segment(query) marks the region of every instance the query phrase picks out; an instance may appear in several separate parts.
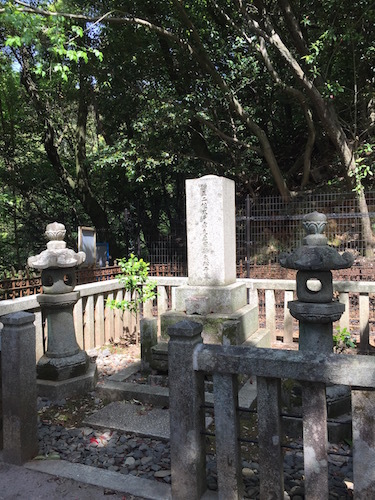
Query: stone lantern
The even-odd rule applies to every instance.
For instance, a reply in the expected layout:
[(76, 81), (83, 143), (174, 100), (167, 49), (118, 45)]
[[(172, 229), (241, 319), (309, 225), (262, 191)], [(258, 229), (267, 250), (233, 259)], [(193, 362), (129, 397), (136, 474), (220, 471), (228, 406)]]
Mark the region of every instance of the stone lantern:
[(281, 256), (279, 261), (282, 267), (293, 269), (297, 270), (297, 300), (288, 302), (288, 307), (292, 316), (300, 321), (299, 344), (300, 350), (321, 353), (328, 353), (333, 351), (333, 338), (332, 323), (340, 318), (346, 307), (337, 301), (333, 301), (333, 295), (332, 270), (348, 268), (353, 264), (353, 256), (347, 252), (341, 255), (333, 248), (328, 246), (326, 237), (322, 234), (325, 228), (327, 220), (325, 215), (314, 211), (303, 218), (303, 225), (307, 234), (303, 240), (303, 246), (299, 247), (291, 254)]
[[(297, 300), (288, 302), (288, 307), (292, 316), (299, 320), (299, 349), (307, 354), (316, 355), (333, 353), (333, 322), (338, 320), (344, 311), (345, 305), (333, 300), (332, 270), (342, 269), (351, 267), (353, 260), (353, 256), (347, 252), (341, 255), (333, 248), (327, 245), (327, 239), (323, 234), (327, 220), (325, 215), (314, 211), (303, 218), (303, 225), (307, 234), (303, 240), (303, 245), (295, 250), (292, 254), (280, 256), (280, 266), (297, 270)], [(350, 392), (348, 396), (345, 388), (339, 386), (327, 387), (321, 383), (302, 382), (302, 397), (303, 435), (305, 451), (304, 460), (309, 462), (309, 473), (305, 473), (305, 486), (314, 490), (317, 498), (325, 498), (328, 491), (328, 464), (327, 459), (328, 439), (327, 414), (332, 417), (334, 409), (332, 403), (341, 410), (347, 401), (350, 405)], [(336, 440), (332, 433), (334, 431), (338, 437), (341, 429), (331, 429), (330, 441)], [(345, 426), (341, 426), (342, 432), (346, 432)]]
[(55, 222), (47, 225), (45, 234), (48, 240), (47, 248), (38, 255), (29, 257), (28, 266), (41, 270), (43, 293), (37, 297), (47, 324), (47, 350), (37, 363), (38, 394), (53, 399), (59, 399), (77, 393), (93, 390), (96, 377), (96, 368), (89, 370), (90, 366), (89, 358), (86, 352), (80, 348), (76, 340), (73, 318), (73, 308), (79, 298), (79, 292), (75, 291), (76, 279), (75, 268), (84, 262), (86, 256), (84, 252), (76, 252), (67, 248), (64, 239), (66, 231), (63, 224)]

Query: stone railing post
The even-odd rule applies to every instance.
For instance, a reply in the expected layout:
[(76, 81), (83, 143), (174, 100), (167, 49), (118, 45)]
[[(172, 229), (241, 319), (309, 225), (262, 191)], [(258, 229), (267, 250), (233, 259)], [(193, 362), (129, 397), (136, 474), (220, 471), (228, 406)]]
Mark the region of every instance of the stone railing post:
[(157, 318), (142, 318), (140, 321), (140, 331), (141, 353), (141, 368), (143, 372), (149, 370), (152, 362), (152, 347), (157, 344)]
[(177, 323), (168, 329), (170, 339), (168, 348), (169, 370), (170, 424), (171, 465), (172, 475), (172, 496), (174, 500), (199, 500), (206, 489), (205, 450), (205, 437), (201, 432), (204, 428), (204, 411), (202, 407), (204, 400), (204, 386), (203, 373), (193, 371), (193, 353), (196, 346), (202, 342), (202, 325), (186, 320)]
[(19, 312), (0, 317), (4, 326), (2, 332), (1, 346), (3, 423), (3, 457), (5, 462), (20, 465), (36, 456), (38, 452), (37, 423), (37, 391), (35, 357), (35, 328), (33, 324), (35, 317), (33, 313)]

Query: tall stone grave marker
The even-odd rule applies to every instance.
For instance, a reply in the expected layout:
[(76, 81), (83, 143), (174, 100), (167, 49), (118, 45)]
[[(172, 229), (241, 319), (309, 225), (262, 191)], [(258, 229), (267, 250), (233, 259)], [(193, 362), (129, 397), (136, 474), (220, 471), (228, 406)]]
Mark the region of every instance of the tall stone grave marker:
[(248, 305), (246, 284), (236, 282), (235, 183), (229, 179), (212, 175), (200, 178), (186, 181), (187, 232), (188, 256), (188, 284), (177, 288), (175, 292), (175, 310), (164, 313), (161, 317), (161, 330), (162, 338), (167, 339), (167, 328), (179, 321), (187, 319), (203, 324), (203, 337), (205, 342), (214, 343), (241, 344), (247, 340), (254, 345), (269, 346), (269, 335), (264, 331), (258, 331), (258, 305)]
[(209, 175), (198, 179), (186, 180), (187, 235), (188, 255), (188, 285), (193, 286), (217, 286), (230, 285), (236, 281), (236, 260), (235, 206), (235, 182), (226, 178)]

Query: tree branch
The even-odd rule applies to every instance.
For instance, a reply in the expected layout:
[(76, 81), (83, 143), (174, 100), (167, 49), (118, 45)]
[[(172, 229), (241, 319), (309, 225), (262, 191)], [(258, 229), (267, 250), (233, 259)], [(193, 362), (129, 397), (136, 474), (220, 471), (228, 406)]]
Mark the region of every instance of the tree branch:
[[(180, 38), (171, 32), (144, 19), (132, 16), (126, 16), (116, 17), (111, 15), (115, 10), (109, 12), (101, 16), (88, 16), (81, 14), (75, 14), (63, 12), (55, 12), (33, 7), (16, 0), (17, 5), (18, 4), (22, 6), (16, 10), (20, 12), (33, 14), (48, 17), (61, 17), (73, 20), (86, 22), (95, 24), (99, 22), (104, 22), (109, 24), (120, 25), (128, 24), (129, 25), (139, 25), (172, 40), (180, 46), (188, 50), (191, 55), (194, 51), (193, 49), (187, 41)], [(0, 13), (3, 13), (7, 10), (3, 8), (4, 9), (0, 9)], [(117, 10), (115, 11), (119, 12), (121, 11)]]
[(263, 153), (261, 149), (250, 145), (244, 141), (238, 139), (230, 136), (226, 134), (216, 127), (213, 122), (209, 120), (204, 118), (200, 115), (196, 115), (196, 119), (209, 128), (219, 137), (227, 143), (232, 143), (238, 146), (238, 147), (242, 147), (255, 152), (259, 155), (263, 156)]
[(290, 4), (289, 0), (278, 0), (278, 2), (284, 12), (286, 23), (289, 29), (289, 31), (294, 41), (296, 47), (301, 56), (308, 54), (308, 48), (303, 36), (300, 26), (297, 20)]
[[(109, 16), (102, 18), (105, 22), (115, 24), (127, 24), (143, 26), (162, 36), (167, 37), (188, 51), (196, 60), (203, 70), (207, 72), (222, 92), (231, 109), (241, 121), (245, 124), (249, 131), (257, 137), (261, 145), (264, 155), (276, 184), (282, 197), (286, 200), (290, 198), (290, 193), (278, 165), (270, 143), (264, 130), (251, 119), (226, 82), (217, 70), (211, 60), (194, 26), (186, 12), (183, 6), (179, 0), (173, 0), (176, 7), (185, 26), (192, 33), (195, 47), (169, 31), (146, 20), (132, 16), (115, 17)], [(100, 18), (81, 15), (52, 12), (41, 9), (35, 8), (22, 4), (19, 10), (23, 12), (27, 12), (45, 16), (60, 16), (72, 19), (90, 22), (97, 22)]]
[(305, 148), (304, 157), (304, 161), (303, 176), (301, 184), (301, 188), (304, 188), (308, 183), (311, 167), (311, 157), (316, 135), (315, 130), (312, 113), (307, 104), (304, 94), (299, 90), (285, 84), (281, 79), (274, 67), (269, 56), (264, 39), (260, 37), (259, 51), (262, 56), (268, 70), (277, 85), (279, 85), (282, 89), (293, 97), (299, 102), (304, 114), (308, 130), (308, 137)]

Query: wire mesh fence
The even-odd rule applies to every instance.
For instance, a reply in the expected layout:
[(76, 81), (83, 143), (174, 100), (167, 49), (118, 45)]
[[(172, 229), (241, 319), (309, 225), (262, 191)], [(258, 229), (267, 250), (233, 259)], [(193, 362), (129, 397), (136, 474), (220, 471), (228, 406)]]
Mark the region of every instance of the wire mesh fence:
[(157, 276), (187, 276), (187, 254), (186, 235), (182, 238), (178, 238), (171, 236), (166, 237), (162, 240), (151, 242), (148, 246), (148, 255), (145, 257), (150, 264), (150, 274)]
[[(328, 221), (325, 233), (328, 238), (328, 243), (339, 251), (350, 250), (360, 256), (364, 256), (365, 246), (361, 225), (362, 215), (359, 210), (358, 203), (354, 193), (327, 193), (317, 194), (313, 193), (297, 196), (287, 203), (277, 196), (254, 199), (248, 198), (237, 200), (236, 219), (236, 229), (237, 267), (238, 275), (242, 277), (273, 277), (275, 265), (279, 277), (289, 278), (288, 270), (280, 271), (277, 261), (281, 252), (289, 252), (301, 245), (304, 234), (302, 220), (305, 214), (315, 211), (323, 213), (327, 216)], [(159, 269), (158, 273), (162, 274), (167, 271), (172, 275), (186, 275), (187, 267), (186, 236), (177, 240), (171, 237), (150, 244), (148, 257), (152, 268)], [(373, 276), (372, 269), (373, 263), (360, 259), (361, 270), (354, 270), (347, 279), (367, 279)], [(375, 192), (366, 193), (371, 225), (375, 228)], [(369, 273), (363, 270), (370, 269)]]
[[(362, 215), (359, 210), (358, 203), (353, 193), (326, 193), (322, 194), (310, 194), (297, 197), (286, 203), (282, 201), (280, 197), (268, 197), (254, 201), (249, 198), (237, 204), (237, 261), (243, 260), (250, 261), (250, 265), (263, 264), (276, 262), (280, 252), (291, 251), (301, 244), (304, 234), (302, 223), (303, 216), (313, 211), (324, 213), (327, 217), (328, 221), (325, 233), (328, 238), (328, 243), (339, 251), (352, 250), (363, 256), (365, 247), (365, 242), (362, 234), (361, 225)], [(370, 222), (375, 223), (375, 193), (368, 193), (366, 197), (369, 209)]]

